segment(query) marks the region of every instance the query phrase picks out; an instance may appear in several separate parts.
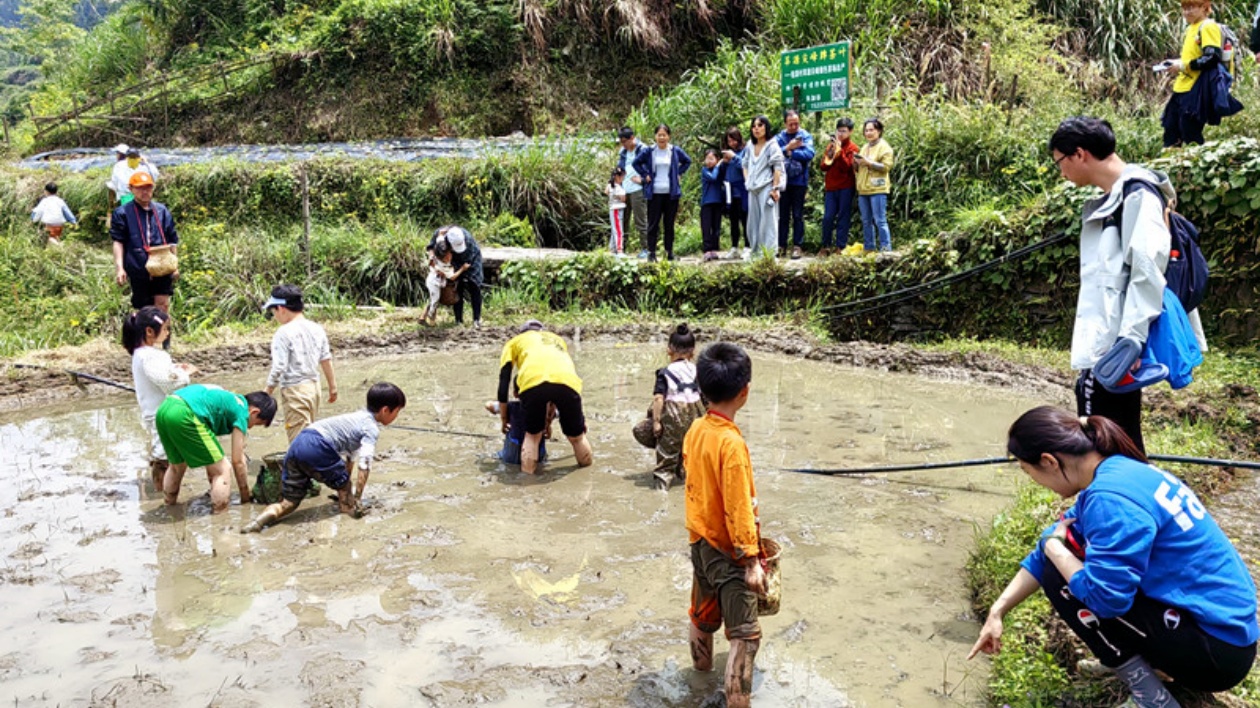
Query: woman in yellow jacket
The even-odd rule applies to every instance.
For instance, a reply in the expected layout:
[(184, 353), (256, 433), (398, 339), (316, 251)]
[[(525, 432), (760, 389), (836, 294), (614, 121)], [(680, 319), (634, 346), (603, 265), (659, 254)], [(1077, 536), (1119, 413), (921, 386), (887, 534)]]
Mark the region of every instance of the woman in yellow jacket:
[(877, 249), (876, 237), (878, 233), (878, 251), (892, 251), (891, 240), (887, 219), (887, 202), (890, 189), (890, 172), (894, 162), (893, 150), (883, 138), (884, 127), (881, 121), (874, 117), (864, 121), (863, 132), (867, 142), (854, 157), (859, 207), (863, 226), (864, 248), (868, 253)]

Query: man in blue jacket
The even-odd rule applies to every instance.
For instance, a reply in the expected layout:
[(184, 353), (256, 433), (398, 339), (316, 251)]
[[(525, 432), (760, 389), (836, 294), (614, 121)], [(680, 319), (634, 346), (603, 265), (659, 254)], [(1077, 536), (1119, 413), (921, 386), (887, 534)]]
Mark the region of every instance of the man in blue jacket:
[(138, 170), (130, 179), (129, 184), (134, 200), (115, 209), (111, 217), (110, 232), (116, 269), (116, 282), (121, 286), (131, 284), (131, 304), (134, 309), (152, 305), (169, 314), (169, 304), (174, 282), (179, 278), (179, 271), (159, 277), (151, 277), (146, 267), (150, 251), (154, 246), (170, 245), (173, 253), (179, 240), (172, 214), (166, 206), (153, 200), (154, 182), (150, 174)]
[(791, 257), (797, 259), (801, 258), (804, 235), (803, 211), (808, 185), (810, 165), (815, 156), (813, 136), (801, 127), (799, 113), (795, 110), (788, 110), (785, 115), (785, 129), (776, 136), (777, 142), (784, 154), (787, 185), (779, 206), (779, 256), (786, 255), (788, 230), (790, 218), (793, 235), (793, 246)]

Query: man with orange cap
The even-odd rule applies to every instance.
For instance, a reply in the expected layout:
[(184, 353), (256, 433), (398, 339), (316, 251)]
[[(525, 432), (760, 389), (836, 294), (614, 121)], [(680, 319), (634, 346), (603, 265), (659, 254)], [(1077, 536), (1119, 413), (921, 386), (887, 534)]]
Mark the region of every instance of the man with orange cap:
[(128, 186), (134, 199), (128, 203), (120, 206), (113, 212), (110, 229), (116, 270), (116, 281), (119, 286), (131, 284), (131, 305), (136, 309), (151, 305), (169, 313), (169, 304), (174, 282), (179, 276), (178, 270), (155, 278), (146, 267), (153, 247), (170, 246), (173, 254), (179, 241), (174, 221), (168, 207), (153, 200), (154, 184), (152, 176), (144, 171), (137, 171), (130, 177)]

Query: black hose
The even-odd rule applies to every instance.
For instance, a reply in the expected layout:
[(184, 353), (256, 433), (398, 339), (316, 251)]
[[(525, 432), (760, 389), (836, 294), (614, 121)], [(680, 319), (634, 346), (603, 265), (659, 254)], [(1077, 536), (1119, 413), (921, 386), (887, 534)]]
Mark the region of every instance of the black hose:
[(909, 465), (898, 465), (844, 469), (781, 468), (784, 471), (808, 474), (832, 476), (843, 475), (943, 469), (962, 467), (1000, 464), (1010, 462), (1014, 462), (1014, 458), (986, 458), (948, 462), (930, 463), (924, 463)]
[[(1070, 235), (1066, 232), (1061, 232), (1044, 240), (1022, 247), (993, 260), (963, 271), (894, 291), (849, 302), (832, 305), (821, 308), (832, 319), (848, 318), (896, 305), (972, 277), (1066, 240)], [(869, 303), (876, 303), (853, 311), (847, 311)]]
[(68, 375), (73, 383), (80, 388), (83, 389), (82, 381), (94, 382), (135, 393), (135, 389), (127, 385), (88, 373), (55, 368), (41, 365), (34, 365), (28, 364), (14, 363), (10, 365), (16, 368), (34, 369), (41, 370), (60, 371)]
[(487, 434), (448, 430), (409, 426), (394, 424), (388, 426), (389, 428), (418, 432), (471, 437), (490, 439), (497, 439), (497, 436)]
[(1248, 461), (1211, 458), (1204, 458), (1170, 455), (1147, 454), (1148, 459), (1154, 461), (1171, 462), (1183, 464), (1187, 464), (1249, 469), (1260, 470), (1260, 463)]
[[(926, 463), (842, 469), (784, 468), (779, 468), (783, 471), (817, 475), (832, 476), (894, 472), (931, 470), (1012, 463), (1017, 461), (1012, 457), (995, 457), (946, 462)], [(1148, 459), (1154, 461), (1233, 468), (1260, 470), (1260, 462), (1169, 455), (1147, 454)]]

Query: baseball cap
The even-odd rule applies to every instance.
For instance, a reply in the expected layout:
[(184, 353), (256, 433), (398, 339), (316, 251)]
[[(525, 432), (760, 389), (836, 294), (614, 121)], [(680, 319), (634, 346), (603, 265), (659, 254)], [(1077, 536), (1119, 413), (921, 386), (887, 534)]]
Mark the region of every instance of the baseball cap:
[(137, 171), (130, 176), (128, 183), (130, 187), (153, 186), (154, 182), (152, 177), (148, 172), (142, 171)]
[(299, 310), (303, 309), (303, 294), (301, 289), (294, 285), (286, 285), (276, 286), (271, 292), (271, 296), (264, 304), (262, 308), (264, 312), (278, 306), (283, 306), (290, 309)]
[(113, 148), (113, 152), (117, 154), (126, 154), (130, 149), (127, 144), (120, 143)]
[(544, 329), (544, 326), (542, 322), (536, 319), (529, 319), (520, 326), (519, 332), (522, 333), (530, 331), (540, 331)]
[(455, 253), (463, 253), (466, 249), (466, 233), (462, 228), (456, 227), (449, 230), (446, 234), (447, 241)]

